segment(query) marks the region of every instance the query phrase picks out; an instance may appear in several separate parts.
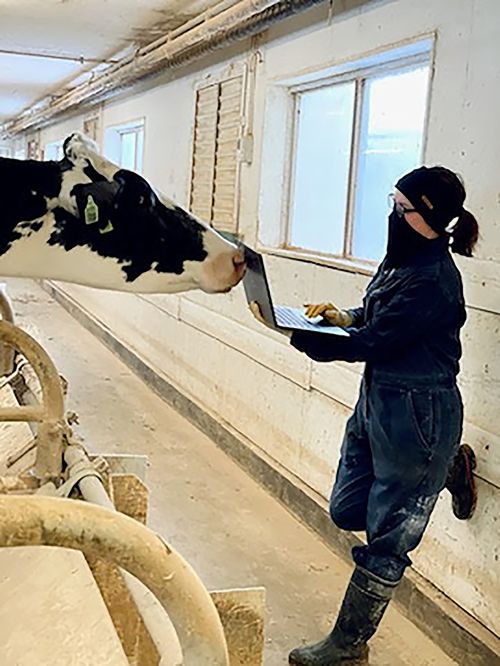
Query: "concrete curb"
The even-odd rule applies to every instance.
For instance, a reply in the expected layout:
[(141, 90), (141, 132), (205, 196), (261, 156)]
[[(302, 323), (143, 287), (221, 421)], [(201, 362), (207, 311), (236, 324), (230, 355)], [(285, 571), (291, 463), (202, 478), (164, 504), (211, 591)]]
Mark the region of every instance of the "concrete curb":
[[(330, 520), (325, 500), (282, 469), (277, 468), (275, 462), (267, 461), (261, 451), (254, 450), (250, 442), (246, 442), (226, 424), (217, 419), (181, 392), (164, 377), (159, 374), (126, 345), (114, 337), (113, 333), (56, 285), (47, 281), (38, 281), (41, 286), (80, 323), (116, 355), (138, 376), (163, 399), (211, 439), (249, 474), (340, 555), (349, 561), (351, 547), (357, 543), (361, 543), (355, 535), (341, 531)], [(395, 598), (399, 608), (406, 616), (461, 666), (500, 666), (500, 639), (414, 571), (410, 570), (405, 576)]]

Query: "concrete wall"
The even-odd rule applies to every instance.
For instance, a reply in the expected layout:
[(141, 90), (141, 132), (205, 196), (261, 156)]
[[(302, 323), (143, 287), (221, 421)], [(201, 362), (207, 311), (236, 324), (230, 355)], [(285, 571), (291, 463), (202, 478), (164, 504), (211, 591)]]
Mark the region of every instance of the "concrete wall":
[[(482, 240), (477, 258), (460, 261), (466, 286), (468, 321), (463, 335), (464, 357), (460, 379), (466, 406), (465, 438), (478, 452), (479, 505), (474, 519), (463, 524), (452, 518), (448, 494), (443, 494), (425, 539), (415, 556), (415, 568), (464, 608), (499, 635), (500, 567), (499, 563), (500, 523), (495, 506), (500, 498), (500, 443), (498, 409), (500, 397), (500, 199), (498, 180), (500, 85), (499, 43), (500, 7), (498, 0), (392, 0), (327, 21), (325, 9), (274, 28), (260, 45), (253, 102), (255, 149), (253, 163), (241, 165), (240, 229), (249, 245), (267, 236), (258, 229), (260, 188), (265, 176), (261, 158), (266, 114), (276, 80), (323, 68), (423, 35), (436, 34), (435, 57), (425, 162), (445, 164), (463, 175), (469, 192), (468, 205), (480, 219)], [(197, 293), (175, 296), (145, 297), (107, 293), (67, 285), (66, 291), (174, 384), (323, 496), (328, 496), (338, 456), (343, 427), (356, 398), (361, 367), (340, 363), (319, 366), (290, 349), (285, 338), (256, 324), (247, 311), (242, 288), (227, 296), (207, 296)], [(103, 128), (145, 116), (144, 175), (182, 205), (187, 205), (188, 197), (195, 85), (230, 60), (179, 72), (176, 79), (117, 101), (105, 104), (102, 113)], [(357, 270), (298, 261), (291, 257), (269, 254), (267, 262), (275, 298), (293, 304), (330, 298), (342, 306), (359, 304), (368, 276)], [(61, 138), (83, 123), (79, 116), (42, 131), (42, 144)], [(250, 52), (234, 52), (230, 54), (237, 62), (250, 56)]]

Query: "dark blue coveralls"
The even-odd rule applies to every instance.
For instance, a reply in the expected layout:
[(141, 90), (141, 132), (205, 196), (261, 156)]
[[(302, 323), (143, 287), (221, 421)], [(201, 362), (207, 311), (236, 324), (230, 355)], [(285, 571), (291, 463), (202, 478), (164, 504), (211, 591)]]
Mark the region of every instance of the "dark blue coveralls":
[(356, 564), (388, 581), (399, 581), (411, 561), (408, 555), (420, 542), (440, 492), (444, 488), (449, 467), (458, 448), (462, 432), (463, 407), (456, 381), (461, 353), (459, 332), (466, 318), (461, 277), (445, 243), (437, 242), (430, 252), (416, 256), (403, 267), (390, 269), (386, 259), (367, 288), (362, 307), (351, 311), (353, 322), (349, 338), (299, 331), (292, 335), (291, 344), (316, 361), (365, 361), (366, 365), (357, 404), (347, 424), (339, 464), (330, 502), (330, 513), (335, 524), (344, 530), (367, 531), (367, 544), (353, 548), (353, 558)]

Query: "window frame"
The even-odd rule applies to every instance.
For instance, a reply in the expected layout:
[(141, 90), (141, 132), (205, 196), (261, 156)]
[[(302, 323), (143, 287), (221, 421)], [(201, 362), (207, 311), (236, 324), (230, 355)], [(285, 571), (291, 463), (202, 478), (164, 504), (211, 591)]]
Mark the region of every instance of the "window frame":
[[(355, 225), (354, 210), (356, 195), (356, 175), (360, 156), (359, 152), (362, 128), (362, 116), (366, 99), (366, 80), (396, 73), (406, 73), (426, 64), (428, 68), (428, 78), (427, 95), (422, 133), (422, 144), (418, 162), (423, 163), (426, 150), (429, 116), (429, 106), (433, 73), (432, 52), (425, 52), (406, 56), (384, 63), (369, 65), (352, 69), (340, 74), (323, 77), (288, 87), (288, 92), (292, 99), (292, 132), (289, 152), (290, 166), (288, 174), (281, 248), (285, 252), (292, 252), (310, 256), (323, 257), (375, 267), (380, 262), (358, 257), (353, 253), (354, 229)], [(336, 85), (353, 82), (355, 87), (352, 124), (352, 130), (348, 178), (346, 210), (344, 224), (342, 254), (329, 253), (296, 246), (291, 243), (293, 195), (294, 194), (299, 120), (300, 96), (305, 93)]]

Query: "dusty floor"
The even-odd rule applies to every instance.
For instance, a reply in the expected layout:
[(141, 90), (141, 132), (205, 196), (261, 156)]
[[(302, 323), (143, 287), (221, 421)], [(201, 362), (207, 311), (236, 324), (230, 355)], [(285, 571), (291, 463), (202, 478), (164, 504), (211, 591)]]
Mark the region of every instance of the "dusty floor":
[[(151, 495), (150, 523), (190, 561), (209, 589), (261, 584), (267, 589), (266, 666), (285, 665), (288, 650), (303, 641), (316, 640), (326, 631), (333, 619), (350, 573), (350, 568), (251, 479), (207, 438), (156, 396), (117, 359), (34, 283), (22, 280), (9, 280), (8, 292), (13, 301), (17, 322), (28, 327), (51, 354), (59, 370), (71, 382), (67, 406), (80, 414), (80, 433), (85, 437), (88, 447), (96, 452), (122, 452), (148, 454), (151, 463), (148, 478)], [(447, 666), (455, 663), (398, 612), (391, 607), (373, 644), (371, 666)]]

